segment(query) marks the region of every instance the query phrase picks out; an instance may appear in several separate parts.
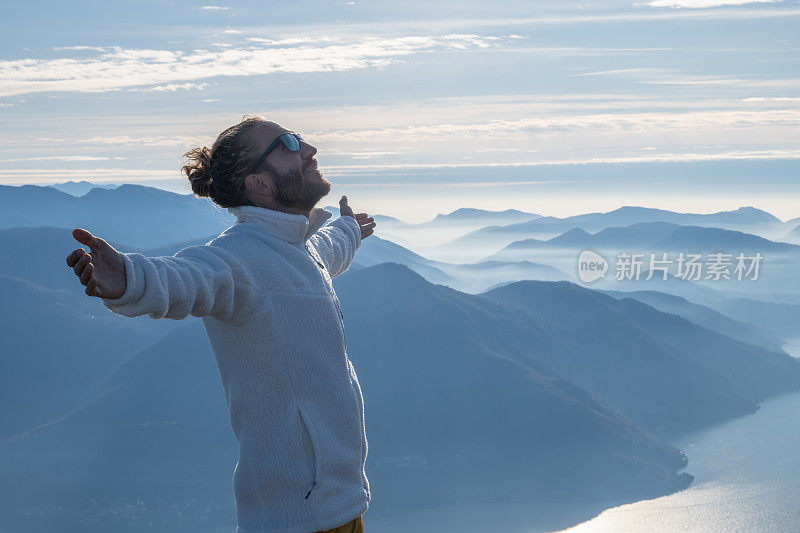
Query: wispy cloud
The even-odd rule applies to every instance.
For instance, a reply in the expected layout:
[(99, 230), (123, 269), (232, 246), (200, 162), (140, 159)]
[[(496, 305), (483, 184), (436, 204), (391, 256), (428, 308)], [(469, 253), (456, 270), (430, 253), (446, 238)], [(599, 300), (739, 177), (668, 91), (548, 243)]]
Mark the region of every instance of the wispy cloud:
[(626, 78), (642, 84), (657, 85), (722, 86), (729, 87), (733, 86), (740, 87), (767, 89), (800, 89), (800, 78), (749, 78), (726, 75), (703, 75), (691, 74), (675, 69), (643, 67), (637, 68), (618, 69), (571, 74), (574, 76), (582, 76), (591, 77), (596, 76)]
[(206, 5), (201, 7), (201, 10), (219, 11), (228, 10), (229, 8), (225, 6)]
[(76, 46), (68, 46), (54, 47), (53, 50), (56, 51), (94, 51), (103, 52), (107, 50), (107, 47), (91, 46), (78, 45)]
[(192, 144), (196, 144), (204, 140), (198, 137), (168, 136), (146, 136), (138, 137), (126, 135), (109, 135), (107, 136), (98, 136), (78, 138), (66, 138), (40, 137), (36, 139), (36, 142), (58, 144), (113, 145), (130, 146), (183, 146)]
[(174, 92), (178, 90), (204, 90), (209, 85), (206, 83), (198, 83), (200, 84), (186, 82), (182, 84), (170, 84), (138, 89), (128, 89), (132, 92)]
[(508, 162), (466, 163), (397, 163), (358, 165), (340, 165), (326, 166), (322, 169), (325, 174), (333, 175), (364, 174), (379, 174), (388, 170), (435, 169), (462, 168), (489, 168), (532, 167), (562, 165), (576, 165), (622, 163), (698, 162), (707, 161), (784, 159), (796, 160), (800, 158), (800, 149), (795, 150), (750, 150), (697, 153), (677, 153), (667, 152), (637, 156), (572, 158), (562, 159), (546, 159), (535, 161)]
[(646, 5), (653, 7), (695, 8), (707, 8), (731, 5), (739, 5), (759, 3), (773, 3), (779, 0), (653, 0)]
[(57, 168), (53, 169), (0, 169), (0, 182), (9, 185), (19, 185), (39, 182), (50, 183), (73, 179), (87, 179), (97, 183), (114, 182), (152, 182), (168, 180), (176, 180), (181, 177), (178, 169), (160, 170), (116, 168), (98, 168), (92, 169)]
[(481, 48), (490, 47), (498, 38), (490, 36), (451, 34), (438, 36), (384, 38), (368, 37), (352, 43), (326, 45), (283, 47), (278, 48), (265, 45), (233, 48), (219, 51), (197, 50), (187, 51), (113, 48), (88, 58), (0, 60), (0, 97), (47, 91), (67, 91), (90, 92), (117, 90), (122, 88), (183, 83), (215, 76), (247, 76), (277, 73), (301, 73), (351, 70), (372, 67), (384, 67), (407, 56), (431, 50)]
[(452, 138), (464, 136), (507, 134), (515, 132), (531, 132), (563, 134), (571, 132), (582, 134), (624, 132), (661, 132), (668, 129), (714, 129), (787, 126), (800, 127), (800, 109), (765, 109), (761, 110), (694, 111), (683, 112), (599, 113), (572, 115), (558, 115), (546, 117), (531, 117), (480, 122), (443, 123), (384, 128), (349, 130), (330, 130), (313, 132), (316, 139), (329, 140), (347, 138), (351, 140), (390, 139), (397, 141), (402, 137), (412, 138), (421, 137), (428, 142), (435, 137), (439, 143), (443, 135)]
[(0, 163), (20, 162), (43, 161), (81, 162), (98, 161), (107, 161), (112, 159), (119, 160), (125, 158), (118, 157), (110, 158), (112, 157), (98, 156), (44, 156), (42, 157), (28, 157), (18, 158), (0, 159)]

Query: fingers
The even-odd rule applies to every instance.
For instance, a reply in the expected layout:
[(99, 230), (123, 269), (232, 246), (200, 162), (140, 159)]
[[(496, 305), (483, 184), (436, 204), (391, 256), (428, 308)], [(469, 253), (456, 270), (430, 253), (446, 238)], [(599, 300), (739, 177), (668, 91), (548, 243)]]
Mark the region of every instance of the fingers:
[(368, 229), (372, 229), (375, 228), (376, 224), (375, 222), (365, 224), (361, 223), (360, 224), (362, 232)]
[(342, 196), (339, 202), (340, 207), (344, 205), (346, 206), (348, 201), (346, 196)]
[(73, 267), (74, 272), (77, 276), (81, 276), (87, 265), (91, 264), (92, 259), (90, 254), (83, 254)]
[(94, 264), (88, 263), (85, 267), (80, 275), (80, 280), (82, 285), (87, 286), (89, 282), (92, 278), (92, 274), (94, 269)]
[(87, 246), (91, 249), (96, 247), (98, 243), (94, 236), (88, 231), (80, 228), (75, 228), (72, 233), (73, 237), (79, 242)]
[(82, 249), (77, 249), (72, 252), (67, 256), (66, 260), (68, 267), (74, 267), (80, 258), (86, 253), (84, 249), (80, 248)]
[(103, 296), (103, 292), (97, 284), (96, 278), (92, 278), (87, 282), (85, 293), (90, 296), (94, 296), (101, 297)]
[(90, 279), (86, 286), (85, 293), (90, 296), (95, 296), (96, 294), (97, 289), (96, 285), (96, 281), (94, 278)]

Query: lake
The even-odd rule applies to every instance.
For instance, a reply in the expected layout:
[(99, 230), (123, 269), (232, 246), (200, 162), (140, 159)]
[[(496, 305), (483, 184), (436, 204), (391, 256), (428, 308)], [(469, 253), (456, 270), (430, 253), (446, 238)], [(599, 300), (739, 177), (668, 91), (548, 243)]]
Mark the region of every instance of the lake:
[(689, 464), (686, 470), (695, 476), (695, 482), (688, 489), (668, 496), (616, 507), (605, 511), (595, 518), (564, 531), (571, 533), (614, 531), (699, 531), (719, 532), (742, 531), (800, 531), (800, 392), (765, 401), (756, 413), (686, 437), (674, 443), (688, 454)]
[[(560, 530), (571, 533), (598, 532), (667, 532), (682, 531), (705, 532), (800, 531), (800, 392), (766, 400), (756, 413), (684, 437), (672, 443), (686, 452), (689, 459), (687, 471), (695, 476), (695, 481), (688, 489), (671, 495), (614, 507), (599, 501), (590, 504), (562, 503), (533, 504), (516, 503), (443, 507), (417, 510), (384, 510), (377, 506), (364, 515), (365, 530), (375, 533), (412, 531), (427, 532), (470, 532), (499, 531), (520, 533)], [(569, 524), (579, 524), (565, 530)]]

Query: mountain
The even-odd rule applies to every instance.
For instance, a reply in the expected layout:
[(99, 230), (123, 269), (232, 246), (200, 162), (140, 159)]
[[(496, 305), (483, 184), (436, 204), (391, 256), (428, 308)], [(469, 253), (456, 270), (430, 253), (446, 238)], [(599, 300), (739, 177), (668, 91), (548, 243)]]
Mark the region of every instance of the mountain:
[[(72, 269), (67, 266), (66, 257), (71, 251), (82, 246), (72, 236), (71, 229), (47, 227), (24, 227), (20, 228), (0, 229), (0, 248), (16, 252), (0, 254), (0, 273), (24, 279), (43, 287), (66, 290), (78, 295), (83, 295), (84, 287), (80, 285)], [(121, 250), (128, 251), (130, 247), (111, 241), (112, 245)]]
[[(173, 530), (230, 526), (235, 520), (231, 479), (239, 449), (229, 425), (225, 396), (203, 326), (195, 319), (124, 362), (102, 385), (92, 402), (60, 419), (15, 436), (0, 447), (0, 527), (39, 531), (137, 531), (144, 527), (152, 531), (164, 531), (163, 522), (168, 521)], [(121, 324), (130, 319), (108, 316)]]
[(528, 239), (547, 240), (577, 227), (593, 234), (612, 227), (624, 227), (642, 223), (653, 223), (657, 222), (688, 226), (715, 227), (758, 234), (762, 236), (775, 237), (784, 225), (780, 220), (768, 213), (751, 207), (743, 207), (733, 211), (726, 211), (710, 214), (679, 213), (665, 210), (631, 206), (626, 206), (606, 213), (589, 213), (564, 218), (544, 217), (520, 223), (481, 228), (439, 246), (432, 254), (438, 257), (449, 257), (464, 250), (472, 250), (472, 257), (484, 257), (503, 248), (512, 242)]
[(682, 226), (677, 228), (662, 240), (651, 245), (657, 250), (703, 250), (709, 253), (720, 251), (733, 252), (790, 253), (795, 254), (800, 252), (800, 246), (772, 241), (759, 236), (741, 232), (715, 228), (709, 228), (693, 226)]
[(149, 343), (154, 342), (170, 329), (170, 323), (143, 320), (118, 320), (105, 309), (99, 300), (61, 290), (48, 289), (24, 280), (0, 273), (0, 300), (11, 304), (0, 307), (0, 318), (5, 334), (0, 337), (0, 415), (0, 440), (61, 416), (84, 405), (96, 394), (99, 382), (113, 371), (116, 365)]
[[(176, 326), (175, 321), (155, 321), (144, 318), (119, 320), (109, 313), (98, 299), (86, 296), (83, 287), (65, 260), (68, 253), (79, 246), (68, 229), (43, 227), (0, 229), (0, 247), (12, 253), (0, 254), (0, 300), (9, 304), (0, 307), (0, 319), (6, 332), (0, 339), (0, 439), (62, 415), (90, 400), (98, 382), (112, 371), (114, 366), (146, 345), (154, 342)], [(121, 249), (127, 249), (125, 245), (112, 243)]]
[(709, 305), (721, 312), (737, 320), (753, 324), (781, 339), (800, 338), (800, 305), (796, 304), (768, 302), (749, 298), (734, 298), (724, 300), (720, 299), (709, 303)]
[(793, 244), (800, 245), (800, 220), (797, 220), (797, 225), (781, 238), (780, 240), (789, 243)]
[(512, 209), (501, 211), (490, 211), (473, 208), (461, 208), (447, 214), (438, 214), (430, 221), (424, 224), (432, 225), (445, 224), (453, 224), (478, 225), (482, 226), (510, 224), (534, 219), (541, 218), (541, 215)]
[(554, 281), (572, 279), (568, 274), (549, 265), (525, 261), (510, 262), (506, 261), (484, 261), (470, 264), (443, 263), (437, 262), (438, 268), (445, 272), (455, 280), (451, 283), (444, 283), (447, 285), (458, 290), (471, 293), (483, 292), (496, 285), (523, 280), (531, 280)]
[[(489, 226), (501, 224), (508, 224), (540, 218), (540, 215), (511, 209), (503, 211), (492, 211), (470, 208), (461, 208), (447, 214), (440, 214), (425, 222), (417, 223), (408, 223), (382, 216), (375, 216), (376, 226), (376, 232), (382, 236), (428, 256), (428, 251), (444, 242), (454, 239), (474, 230)], [(456, 261), (461, 259), (456, 253), (453, 257), (436, 257), (446, 261)]]
[(693, 303), (682, 297), (653, 290), (646, 290), (626, 292), (622, 291), (604, 290), (603, 292), (618, 299), (627, 298), (633, 298), (649, 305), (663, 312), (677, 315), (695, 324), (717, 332), (738, 341), (762, 347), (772, 351), (780, 350), (782, 345), (781, 341), (767, 332), (753, 325), (733, 319), (707, 306)]
[(31, 226), (50, 226), (68, 228), (83, 227), (108, 240), (120, 241), (136, 247), (151, 247), (198, 237), (214, 233), (218, 234), (233, 223), (233, 217), (226, 211), (218, 208), (206, 199), (200, 199), (190, 195), (181, 195), (153, 188), (126, 184), (112, 190), (94, 188), (82, 197), (75, 197), (51, 187), (41, 187), (29, 185), (18, 187), (0, 186), (0, 228)]
[(367, 267), (386, 262), (393, 262), (403, 264), (433, 283), (450, 284), (455, 283), (453, 277), (442, 271), (438, 264), (397, 244), (373, 234), (362, 242), (357, 254), (357, 261), (359, 265)]
[(510, 305), (538, 320), (551, 322), (558, 327), (559, 338), (567, 349), (548, 352), (548, 361), (559, 375), (603, 399), (644, 427), (659, 434), (671, 435), (710, 424), (715, 420), (754, 411), (757, 403), (769, 395), (800, 388), (800, 363), (783, 353), (741, 343), (710, 330), (697, 326), (678, 316), (664, 313), (629, 297), (622, 300), (566, 282), (526, 282), (511, 283), (483, 294), (492, 301)]
[(88, 193), (92, 188), (114, 189), (119, 185), (96, 184), (86, 181), (68, 181), (63, 183), (50, 185), (51, 187), (76, 197), (82, 196)]
[(647, 252), (658, 253), (668, 251), (683, 251), (687, 253), (710, 253), (721, 251), (729, 253), (752, 252), (800, 253), (800, 246), (771, 241), (758, 236), (736, 231), (695, 226), (681, 226), (670, 223), (658, 222), (648, 222), (622, 227), (613, 227), (591, 234), (579, 228), (574, 228), (557, 237), (545, 241), (534, 239), (527, 239), (513, 242), (500, 251), (491, 255), (488, 259), (505, 259), (509, 260), (526, 258), (525, 252), (529, 250), (553, 250), (566, 249), (576, 253), (584, 249), (591, 248), (604, 251)]
[[(429, 283), (406, 267), (385, 263), (336, 278), (348, 331), (348, 348), (364, 391), (369, 445), (367, 468), (377, 505), (400, 506), (576, 497), (623, 502), (635, 497), (652, 497), (686, 487), (692, 476), (676, 473), (687, 464), (683, 454), (637, 426), (598, 397), (552, 373), (549, 366), (531, 355), (556, 348), (559, 339), (527, 316), (481, 298)], [(100, 387), (101, 391), (91, 403), (61, 419), (16, 436), (0, 447), (0, 527), (95, 531), (130, 531), (144, 524), (155, 531), (223, 528), (231, 524), (233, 505), (230, 479), (237, 456), (218, 372), (203, 329), (196, 322), (177, 329), (162, 340), (125, 361)]]
[[(699, 280), (697, 272), (683, 271), (698, 283), (713, 284), (721, 291), (734, 292), (750, 295), (768, 292), (795, 292), (794, 285), (797, 274), (797, 262), (800, 257), (800, 246), (771, 241), (758, 236), (736, 231), (695, 226), (682, 226), (660, 222), (650, 222), (610, 228), (591, 234), (578, 228), (570, 230), (559, 236), (546, 241), (531, 239), (516, 241), (485, 259), (500, 261), (513, 261), (530, 260), (550, 265), (564, 272), (576, 271), (580, 254), (585, 250), (597, 252), (604, 256), (608, 264), (609, 271), (606, 275), (606, 281), (595, 284), (610, 289), (623, 288), (609, 286), (609, 281), (614, 281), (621, 265), (619, 254), (641, 254), (638, 259), (641, 274), (637, 283), (641, 283), (649, 272), (651, 256), (659, 262), (666, 253), (668, 273), (677, 275), (680, 254), (684, 254), (684, 262), (693, 254), (699, 254)], [(727, 265), (722, 264), (722, 275), (716, 277), (709, 267), (717, 253), (727, 254)], [(667, 288), (668, 292), (684, 295), (685, 286)], [(757, 271), (753, 269), (756, 255), (760, 254)], [(660, 280), (662, 273), (658, 270), (653, 271)], [(742, 266), (737, 258), (744, 253)]]

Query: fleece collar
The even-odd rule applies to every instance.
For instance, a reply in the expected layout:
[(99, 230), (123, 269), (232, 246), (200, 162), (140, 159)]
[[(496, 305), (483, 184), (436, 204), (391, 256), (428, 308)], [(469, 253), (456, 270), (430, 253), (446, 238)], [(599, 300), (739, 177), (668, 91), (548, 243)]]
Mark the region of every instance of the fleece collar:
[(239, 224), (255, 224), (260, 230), (290, 243), (297, 244), (304, 242), (324, 224), (332, 215), (329, 211), (319, 208), (313, 208), (308, 217), (300, 214), (292, 214), (254, 206), (240, 206), (227, 209), (236, 217)]

